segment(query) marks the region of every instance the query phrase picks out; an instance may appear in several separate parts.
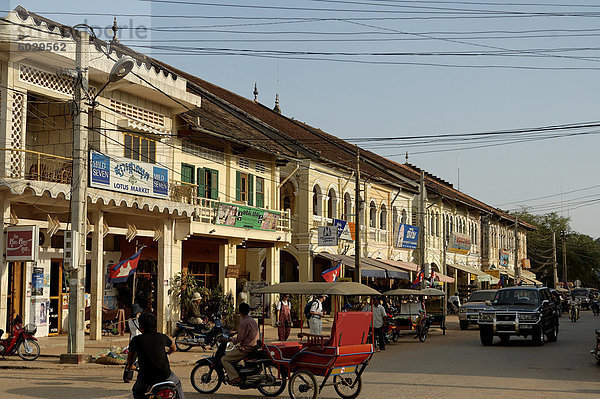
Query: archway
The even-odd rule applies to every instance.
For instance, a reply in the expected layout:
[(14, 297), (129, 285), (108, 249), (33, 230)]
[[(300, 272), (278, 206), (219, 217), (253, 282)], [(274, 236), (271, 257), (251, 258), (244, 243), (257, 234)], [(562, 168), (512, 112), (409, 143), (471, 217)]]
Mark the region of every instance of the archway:
[(286, 251), (281, 250), (280, 255), (280, 282), (295, 282), (299, 281), (299, 263), (293, 255)]

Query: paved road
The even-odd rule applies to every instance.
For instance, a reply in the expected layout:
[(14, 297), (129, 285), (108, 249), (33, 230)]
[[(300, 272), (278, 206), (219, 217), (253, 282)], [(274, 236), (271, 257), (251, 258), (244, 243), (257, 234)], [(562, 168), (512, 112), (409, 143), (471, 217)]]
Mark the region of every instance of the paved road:
[[(583, 312), (580, 322), (570, 323), (563, 316), (558, 342), (537, 347), (522, 339), (516, 339), (506, 346), (501, 346), (497, 340), (491, 348), (481, 346), (477, 329), (459, 332), (456, 321), (452, 322), (446, 337), (436, 332), (424, 343), (408, 338), (388, 347), (388, 351), (377, 353), (363, 378), (363, 398), (458, 398), (596, 398), (600, 393), (600, 367), (595, 365), (589, 351), (594, 342), (594, 328), (600, 328), (600, 317), (593, 317), (590, 312)], [(53, 359), (41, 359), (26, 366), (37, 366), (41, 368), (24, 370), (6, 369), (0, 371), (0, 399), (21, 398), (58, 399), (93, 398), (128, 398), (131, 385), (120, 382), (122, 369), (111, 366), (88, 365), (84, 367), (52, 364)], [(258, 395), (257, 391), (242, 391), (229, 387), (222, 387), (215, 395), (203, 396), (193, 391), (188, 379), (191, 366), (174, 366), (175, 372), (182, 378), (187, 398), (240, 399)], [(328, 386), (322, 394), (323, 398), (337, 398), (332, 388)], [(18, 365), (25, 362), (0, 362), (0, 368), (7, 364)]]

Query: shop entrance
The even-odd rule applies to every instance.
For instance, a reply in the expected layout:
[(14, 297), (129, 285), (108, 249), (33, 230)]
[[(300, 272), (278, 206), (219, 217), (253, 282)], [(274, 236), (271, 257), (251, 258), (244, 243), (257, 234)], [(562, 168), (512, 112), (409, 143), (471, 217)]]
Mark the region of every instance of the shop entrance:
[(67, 303), (67, 288), (68, 286), (63, 273), (63, 262), (59, 259), (51, 259), (50, 278), (50, 292), (49, 323), (49, 335), (59, 335), (62, 331), (62, 318), (63, 303)]
[(20, 262), (9, 262), (8, 267), (9, 274), (8, 277), (9, 279), (7, 301), (7, 316), (5, 331), (11, 331), (11, 325), (12, 321), (17, 314), (23, 315), (24, 305), (23, 301), (24, 263)]

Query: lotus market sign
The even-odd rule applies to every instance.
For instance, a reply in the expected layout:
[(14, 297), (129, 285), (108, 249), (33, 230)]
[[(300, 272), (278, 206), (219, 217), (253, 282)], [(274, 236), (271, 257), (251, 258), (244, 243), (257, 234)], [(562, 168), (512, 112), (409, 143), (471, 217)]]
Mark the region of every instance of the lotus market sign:
[(114, 191), (140, 196), (167, 199), (169, 198), (168, 182), (168, 169), (156, 166), (152, 164), (121, 157), (105, 155), (95, 151), (90, 151), (90, 167), (89, 186), (91, 187)]

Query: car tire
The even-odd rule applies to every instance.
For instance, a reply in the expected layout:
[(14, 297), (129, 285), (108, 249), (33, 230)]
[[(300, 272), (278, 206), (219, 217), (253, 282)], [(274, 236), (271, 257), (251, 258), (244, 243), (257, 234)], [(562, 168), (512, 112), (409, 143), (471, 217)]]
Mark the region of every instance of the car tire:
[(557, 319), (556, 319), (553, 326), (552, 331), (552, 332), (546, 335), (548, 342), (556, 342), (558, 337), (559, 329), (559, 324)]
[(543, 329), (541, 325), (537, 325), (539, 326), (534, 326), (533, 331), (532, 337), (532, 341), (534, 345), (540, 346), (544, 345), (544, 333)]
[(480, 340), (482, 345), (484, 346), (488, 346), (492, 345), (494, 336), (492, 332), (488, 329), (487, 328), (483, 328), (481, 329), (480, 330)]
[(468, 321), (466, 321), (460, 320), (459, 323), (460, 330), (467, 330), (469, 326), (469, 325)]

